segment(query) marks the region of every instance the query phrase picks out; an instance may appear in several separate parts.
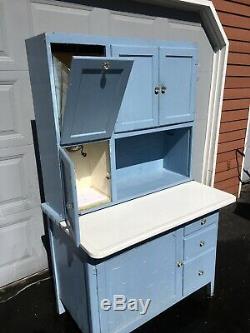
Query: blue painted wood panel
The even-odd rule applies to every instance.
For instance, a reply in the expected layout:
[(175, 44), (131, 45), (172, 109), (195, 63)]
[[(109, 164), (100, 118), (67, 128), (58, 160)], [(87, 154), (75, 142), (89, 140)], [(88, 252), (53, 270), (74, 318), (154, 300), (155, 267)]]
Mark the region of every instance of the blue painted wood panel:
[(133, 64), (133, 60), (123, 59), (117, 59), (96, 57), (73, 57), (71, 66), (68, 91), (66, 105), (62, 123), (61, 138), (61, 143), (67, 145), (102, 139), (110, 138), (112, 134), (130, 73)]
[(216, 252), (215, 248), (208, 252), (194, 259), (184, 263), (183, 278), (183, 295), (186, 296), (197, 290), (210, 282), (214, 280), (215, 268)]
[(79, 218), (78, 213), (78, 206), (76, 188), (76, 179), (74, 167), (73, 163), (67, 154), (63, 149), (64, 148), (59, 147), (59, 154), (61, 165), (61, 171), (63, 179), (63, 190), (64, 198), (65, 216), (65, 220), (70, 233), (74, 240), (77, 246), (79, 246), (80, 242)]
[(118, 200), (122, 200), (136, 197), (182, 183), (190, 179), (190, 139), (191, 127), (169, 130), (133, 136), (125, 138), (115, 139), (116, 168), (115, 177), (115, 184), (116, 196)]
[(120, 132), (151, 127), (158, 125), (158, 96), (154, 92), (155, 87), (158, 83), (158, 47), (141, 46), (111, 45), (111, 54), (116, 57), (132, 57), (134, 63), (126, 90), (124, 95), (115, 129), (116, 132)]
[(184, 235), (186, 236), (191, 234), (199, 230), (203, 230), (208, 226), (214, 223), (217, 223), (219, 217), (219, 213), (218, 212), (210, 215), (204, 216), (203, 217), (196, 220), (189, 224), (184, 227)]
[(191, 48), (175, 48), (161, 47), (159, 56), (160, 60), (160, 65), (159, 69), (160, 77), (160, 85), (166, 88), (165, 94), (161, 92), (159, 110), (159, 121), (160, 125), (170, 124), (190, 121), (194, 120), (195, 99), (196, 71), (196, 50)]
[(184, 241), (184, 260), (188, 260), (203, 254), (207, 251), (211, 249), (216, 247), (217, 239), (217, 224), (215, 223), (210, 226), (185, 238)]
[[(54, 224), (50, 226), (54, 254), (56, 259), (56, 264), (55, 268), (57, 277), (56, 282), (57, 288), (59, 293), (58, 294), (62, 303), (75, 321), (82, 332), (87, 333), (96, 333), (101, 331), (90, 330), (92, 326), (91, 322), (93, 318), (90, 313), (89, 294), (87, 276), (89, 268), (84, 261), (84, 257), (80, 255), (79, 251), (69, 237), (60, 227)], [(95, 288), (91, 292), (93, 302), (95, 297), (94, 293), (98, 294)]]
[(182, 297), (182, 268), (178, 268), (176, 263), (182, 255), (182, 239), (180, 230), (165, 235), (130, 250), (112, 258), (102, 263), (97, 266), (98, 292), (100, 301), (107, 298), (112, 301), (114, 295), (125, 295), (127, 299), (151, 299), (150, 305), (146, 314), (142, 315), (137, 311), (115, 311), (111, 310), (107, 311), (100, 309), (101, 333), (122, 332), (129, 332), (140, 325), (166, 309)]

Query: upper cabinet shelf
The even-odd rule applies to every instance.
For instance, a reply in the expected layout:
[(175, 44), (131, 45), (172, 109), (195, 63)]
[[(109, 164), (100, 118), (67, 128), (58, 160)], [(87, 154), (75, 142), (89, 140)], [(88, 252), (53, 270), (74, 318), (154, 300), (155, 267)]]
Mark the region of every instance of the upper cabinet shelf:
[(115, 130), (117, 132), (130, 131), (152, 127), (194, 121), (196, 75), (197, 51), (194, 46), (156, 47), (151, 47), (123, 45), (111, 45), (111, 55), (122, 58), (127, 57), (134, 59), (134, 64), (121, 106)]

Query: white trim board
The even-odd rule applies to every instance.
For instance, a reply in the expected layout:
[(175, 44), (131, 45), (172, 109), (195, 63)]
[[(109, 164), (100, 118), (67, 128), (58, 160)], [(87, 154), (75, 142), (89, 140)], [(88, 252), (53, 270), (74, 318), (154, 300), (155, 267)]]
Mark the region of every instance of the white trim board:
[[(172, 229), (178, 227), (195, 219), (215, 211), (234, 202), (236, 198), (230, 194), (199, 183), (192, 181), (177, 186), (142, 197), (88, 214), (84, 215), (80, 217), (80, 246), (87, 252), (90, 257), (98, 259), (106, 257)], [(62, 221), (61, 226), (65, 225)]]
[[(241, 171), (240, 174), (241, 180), (243, 180), (245, 164), (245, 158), (247, 151), (248, 145), (247, 143), (250, 138), (250, 106), (249, 108), (248, 113), (248, 117), (247, 128), (244, 143), (244, 148), (243, 153), (244, 155), (242, 159)], [(241, 193), (242, 185), (241, 181), (240, 183), (239, 181), (239, 186), (237, 196), (239, 198)]]

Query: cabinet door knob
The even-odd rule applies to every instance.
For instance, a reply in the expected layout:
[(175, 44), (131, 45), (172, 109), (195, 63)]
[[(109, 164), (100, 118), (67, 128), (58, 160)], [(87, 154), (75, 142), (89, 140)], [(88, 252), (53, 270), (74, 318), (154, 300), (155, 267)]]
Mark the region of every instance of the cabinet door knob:
[(200, 241), (200, 247), (206, 246), (205, 245), (205, 241)]
[(206, 218), (205, 218), (201, 220), (201, 225), (205, 225), (206, 223)]
[(160, 87), (158, 86), (156, 86), (154, 90), (154, 91), (157, 96), (160, 92)]
[(198, 273), (199, 276), (202, 276), (206, 273), (202, 270), (199, 270)]
[(184, 262), (183, 264), (183, 261), (178, 261), (177, 263), (177, 267), (179, 267), (179, 268), (183, 266)]
[(161, 93), (164, 94), (166, 93), (167, 87), (163, 85), (162, 87), (161, 85)]

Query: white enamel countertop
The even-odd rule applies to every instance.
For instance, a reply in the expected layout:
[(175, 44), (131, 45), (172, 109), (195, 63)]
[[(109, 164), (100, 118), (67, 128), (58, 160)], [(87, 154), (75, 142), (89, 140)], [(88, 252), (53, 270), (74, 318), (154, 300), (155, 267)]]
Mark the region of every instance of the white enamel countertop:
[(90, 257), (99, 259), (108, 256), (142, 241), (190, 221), (201, 216), (214, 211), (230, 204), (236, 200), (235, 196), (193, 181), (191, 181), (165, 190), (142, 197), (104, 209), (84, 215), (80, 217), (80, 235), (82, 248), (88, 253)]

